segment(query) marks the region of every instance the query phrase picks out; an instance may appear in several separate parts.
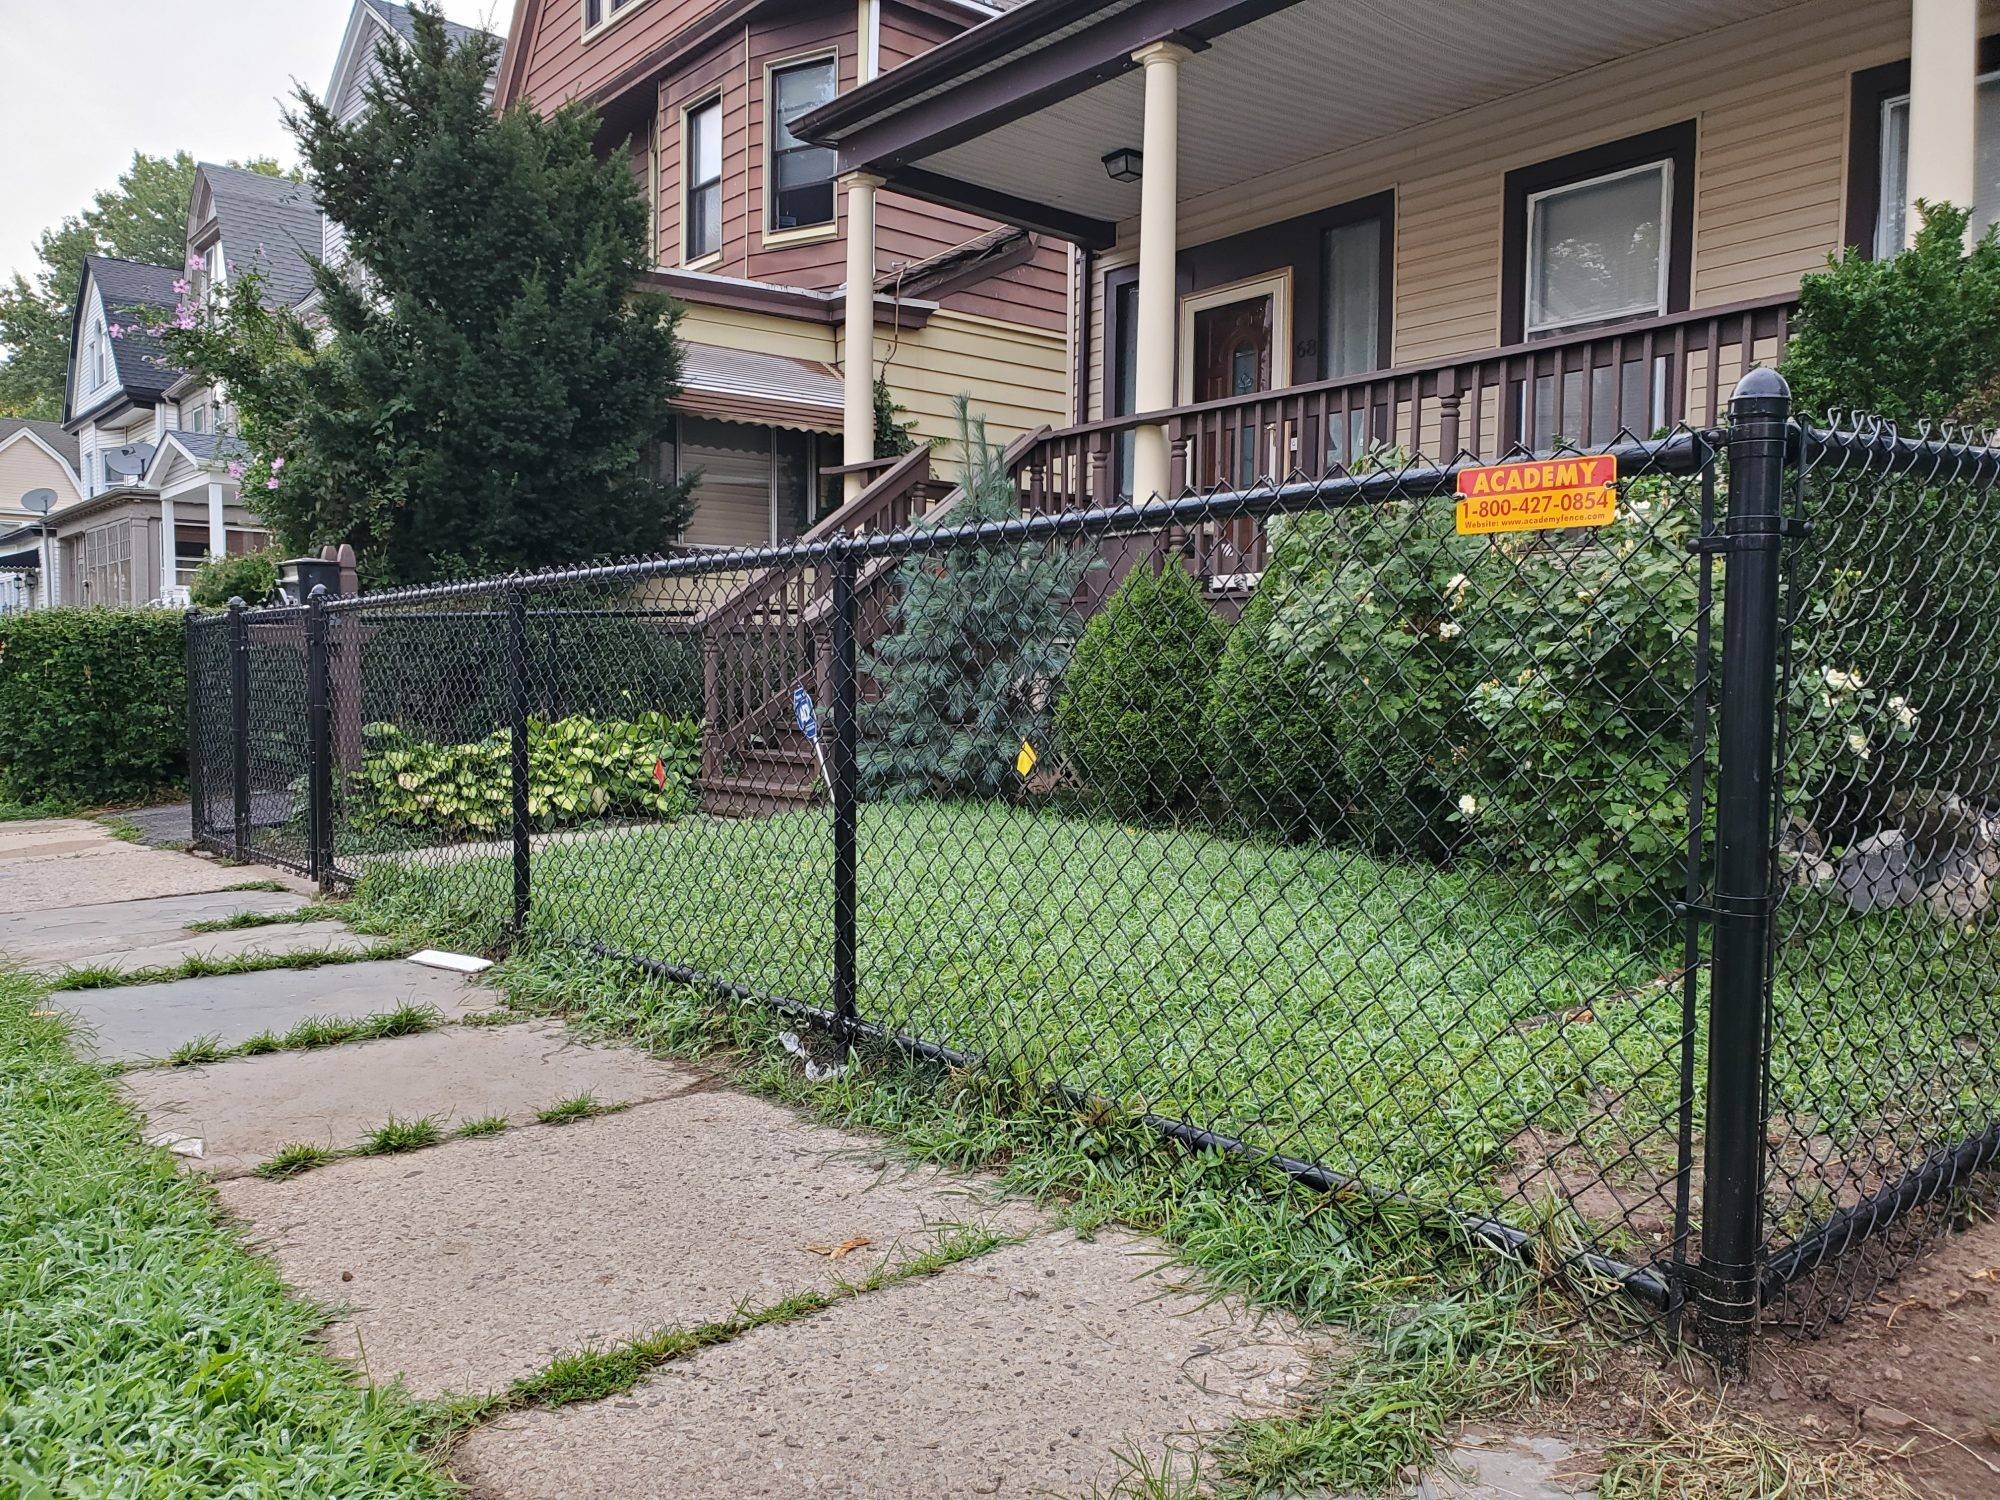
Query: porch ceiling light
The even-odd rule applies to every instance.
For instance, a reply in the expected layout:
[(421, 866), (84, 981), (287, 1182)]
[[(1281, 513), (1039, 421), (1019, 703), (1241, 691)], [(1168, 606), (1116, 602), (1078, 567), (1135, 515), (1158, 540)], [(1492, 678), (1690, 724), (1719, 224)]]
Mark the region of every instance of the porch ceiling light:
[(1120, 182), (1132, 182), (1140, 180), (1142, 173), (1142, 153), (1137, 148), (1123, 147), (1106, 153), (1101, 159), (1110, 179)]

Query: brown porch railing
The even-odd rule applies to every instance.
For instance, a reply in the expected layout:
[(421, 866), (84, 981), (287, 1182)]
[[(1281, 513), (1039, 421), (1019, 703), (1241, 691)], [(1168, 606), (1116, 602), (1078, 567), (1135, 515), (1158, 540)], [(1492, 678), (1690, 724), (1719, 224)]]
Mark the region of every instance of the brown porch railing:
[[(1235, 488), (1285, 478), (1317, 478), (1354, 465), (1375, 450), (1448, 461), (1462, 455), (1495, 461), (1516, 450), (1546, 449), (1560, 440), (1602, 446), (1624, 429), (1640, 437), (1683, 421), (1701, 425), (1719, 420), (1739, 375), (1782, 354), (1797, 298), (1785, 295), (1658, 317), (1362, 375), (1088, 423), (1050, 432), (1015, 469), (1025, 509), (1037, 511), (1108, 505), (1129, 497), (1132, 432), (1145, 425), (1164, 424), (1168, 430), (1172, 492)], [(1262, 525), (1243, 521), (1189, 541), (1200, 575), (1228, 586), (1262, 571), (1264, 547)]]

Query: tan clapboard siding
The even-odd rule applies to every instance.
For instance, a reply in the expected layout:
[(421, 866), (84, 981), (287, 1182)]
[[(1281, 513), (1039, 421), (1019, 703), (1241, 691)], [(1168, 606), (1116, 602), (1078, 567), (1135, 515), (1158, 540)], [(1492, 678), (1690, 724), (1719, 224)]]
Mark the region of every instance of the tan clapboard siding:
[[(1195, 244), (1391, 188), (1398, 194), (1394, 280), (1394, 359), (1417, 364), (1477, 351), (1498, 343), (1504, 178), (1509, 170), (1692, 117), (1698, 125), (1692, 303), (1697, 308), (1790, 291), (1843, 243), (1851, 74), (1908, 55), (1909, 0), (1814, 0), (1785, 12), (1691, 38), (1298, 167), (1259, 176), (1182, 206), (1181, 243)], [(1132, 260), (1135, 225), (1124, 224), (1119, 248), (1100, 259), (1089, 324), (1092, 418), (1103, 415), (1104, 271)], [(1983, 30), (2000, 30), (2000, 0), (1982, 0)]]
[(905, 331), (892, 348), (886, 329), (878, 329), (876, 356), (878, 370), (884, 368), (893, 396), (915, 422), (916, 436), (940, 445), (938, 457), (955, 473), (958, 435), (953, 403), (961, 392), (970, 396), (973, 411), (987, 418), (989, 439), (1003, 445), (1021, 433), (1044, 425), (1059, 426), (1066, 422), (1065, 343), (1059, 331), (1042, 331), (941, 309), (921, 330)]
[(727, 308), (688, 305), (679, 328), (680, 336), (687, 341), (829, 363), (838, 358), (836, 331), (831, 325)]

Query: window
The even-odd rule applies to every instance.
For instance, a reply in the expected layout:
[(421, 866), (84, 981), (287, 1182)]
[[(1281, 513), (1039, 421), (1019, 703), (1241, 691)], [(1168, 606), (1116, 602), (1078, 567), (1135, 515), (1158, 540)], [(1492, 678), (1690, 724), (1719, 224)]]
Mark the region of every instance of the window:
[(194, 434), (206, 434), (209, 430), (209, 402), (207, 397), (203, 396), (181, 404), (181, 429)]
[(772, 71), (768, 117), (770, 122), (766, 188), (769, 231), (781, 232), (832, 224), (835, 218), (834, 151), (799, 140), (790, 130), (790, 122), (813, 109), (832, 100), (835, 94), (835, 59), (825, 58), (776, 69)]
[[(1909, 93), (1905, 91), (1881, 101), (1879, 125), (1879, 206), (1873, 248), (1876, 259), (1894, 256), (1903, 248), (1907, 230)], [(2000, 71), (1991, 71), (1978, 78), (1975, 131), (1975, 198), (1972, 232), (1977, 237), (2000, 216)]]
[(1321, 378), (1329, 379), (1366, 373), (1378, 368), (1380, 362), (1381, 294), (1383, 223), (1373, 217), (1326, 230), (1322, 238), (1322, 281)]
[(1526, 331), (1531, 335), (1620, 319), (1656, 315), (1666, 311), (1668, 255), (1672, 209), (1673, 163), (1659, 160), (1587, 180), (1531, 194), (1527, 200)]
[(722, 241), (722, 105), (719, 97), (690, 109), (684, 117), (683, 170), (685, 180), (683, 232), (683, 260), (689, 264), (720, 252)]
[(84, 536), (82, 580), (85, 604), (102, 606), (130, 604), (134, 602), (131, 590), (131, 523), (121, 521), (87, 531)]
[(584, 0), (583, 11), (583, 26), (586, 34), (595, 31), (637, 4), (639, 0)]
[[(1108, 398), (1107, 416), (1128, 416), (1136, 412), (1137, 316), (1137, 273), (1126, 273), (1121, 280), (1107, 280), (1106, 294), (1113, 335), (1110, 345), (1110, 368), (1106, 394)], [(1122, 498), (1130, 495), (1135, 443), (1132, 432), (1120, 432), (1113, 455), (1115, 493)]]
[(1504, 185), (1501, 344), (1579, 331), (1594, 325), (1666, 314), (1686, 309), (1690, 297), (1697, 131), (1691, 120), (1507, 172)]
[(103, 352), (105, 340), (102, 331), (93, 323), (87, 330), (80, 385), (84, 391), (94, 391), (105, 383)]
[(191, 585), (196, 571), (208, 556), (208, 534), (205, 527), (177, 526), (175, 534), (175, 576), (177, 584), (183, 587)]

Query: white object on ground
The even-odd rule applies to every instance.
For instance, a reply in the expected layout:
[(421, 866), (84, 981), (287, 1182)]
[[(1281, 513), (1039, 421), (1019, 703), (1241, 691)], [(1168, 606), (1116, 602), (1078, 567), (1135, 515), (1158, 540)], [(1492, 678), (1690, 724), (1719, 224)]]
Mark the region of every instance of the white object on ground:
[(813, 1083), (832, 1080), (841, 1076), (845, 1070), (845, 1064), (822, 1064), (816, 1061), (795, 1032), (787, 1031), (780, 1034), (778, 1040), (787, 1052), (801, 1059), (804, 1065), (804, 1075), (807, 1081)]
[(151, 1139), (148, 1144), (155, 1147), (163, 1148), (178, 1156), (200, 1159), (204, 1156), (204, 1141), (201, 1137), (185, 1136), (175, 1132), (165, 1132)]
[(492, 967), (492, 961), (481, 958), (438, 950), (425, 949), (410, 955), (409, 961), (431, 967), (466, 974), (478, 973)]

